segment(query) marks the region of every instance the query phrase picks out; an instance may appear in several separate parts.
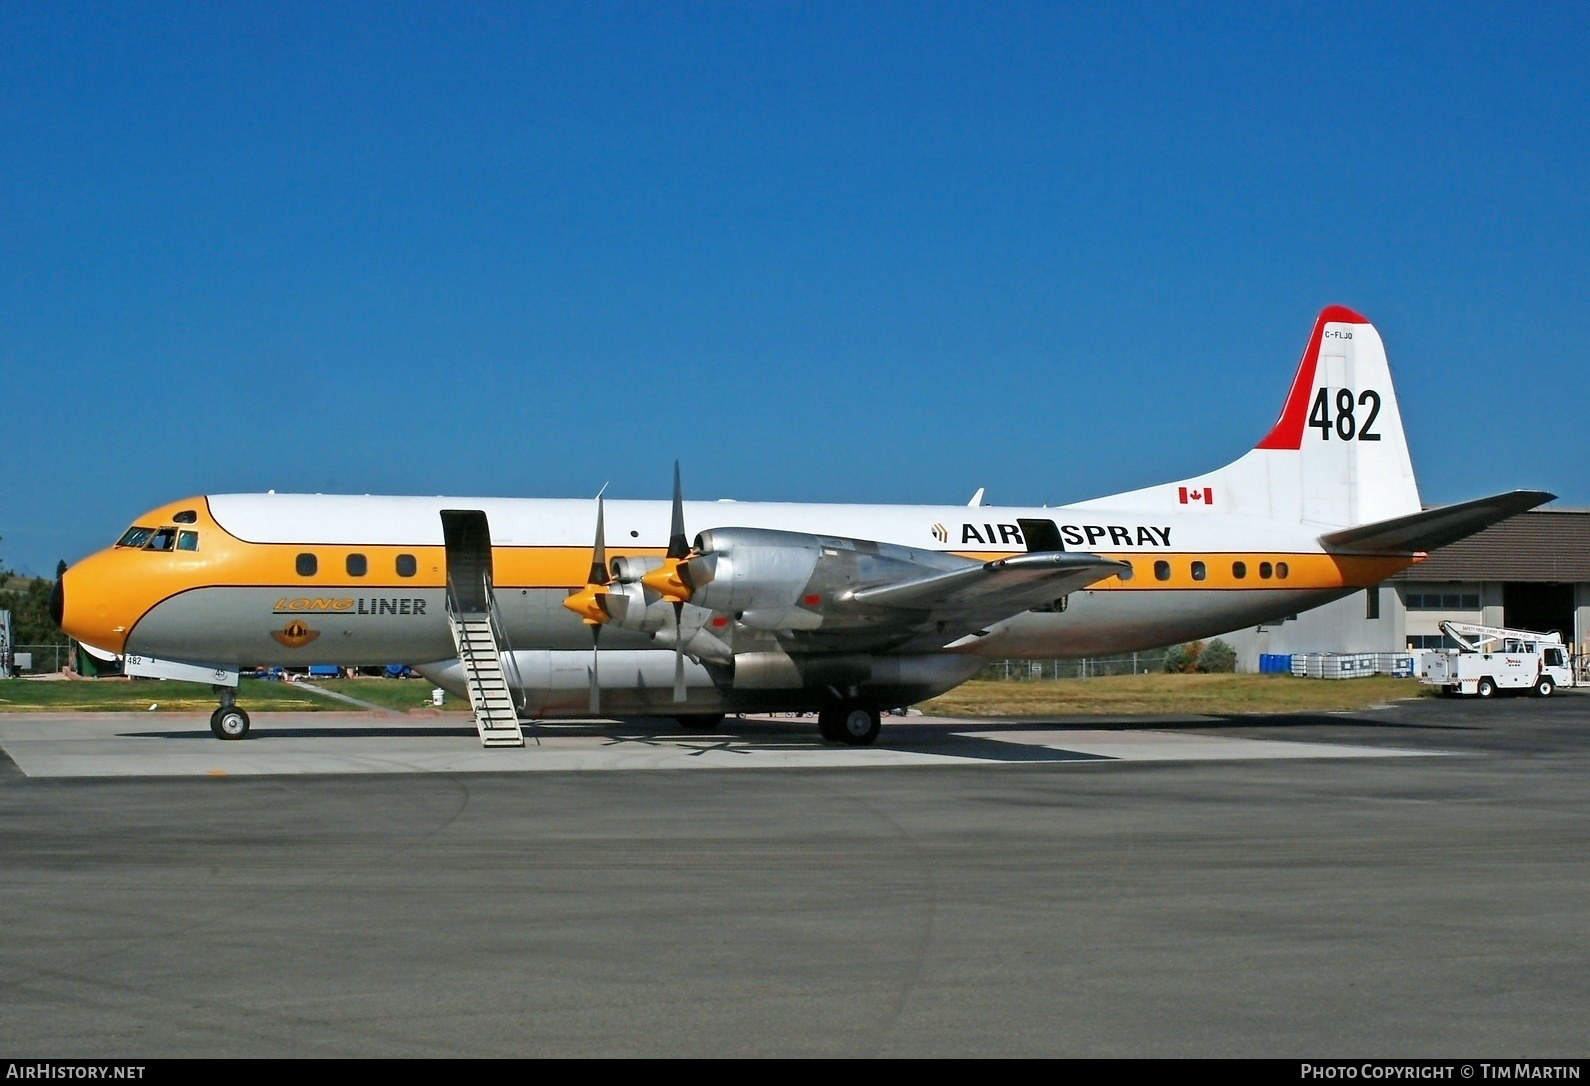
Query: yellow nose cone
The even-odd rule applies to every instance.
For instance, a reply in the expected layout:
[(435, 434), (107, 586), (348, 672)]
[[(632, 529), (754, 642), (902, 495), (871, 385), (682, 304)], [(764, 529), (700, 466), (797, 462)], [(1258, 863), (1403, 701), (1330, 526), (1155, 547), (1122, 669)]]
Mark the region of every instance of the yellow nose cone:
[(582, 589), (565, 598), (563, 605), (581, 617), (582, 621), (591, 625), (601, 624), (607, 621), (607, 615), (601, 604), (607, 594), (597, 586), (588, 584)]
[(103, 551), (86, 558), (67, 570), (56, 587), (52, 604), (57, 622), (68, 635), (95, 648), (108, 652), (122, 652), (127, 631), (150, 605), (141, 596), (136, 570), (124, 568), (132, 564), (113, 552)]
[(692, 591), (681, 581), (678, 570), (682, 560), (670, 558), (665, 560), (661, 567), (646, 574), (641, 578), (642, 584), (656, 592), (665, 599), (674, 602), (688, 602)]

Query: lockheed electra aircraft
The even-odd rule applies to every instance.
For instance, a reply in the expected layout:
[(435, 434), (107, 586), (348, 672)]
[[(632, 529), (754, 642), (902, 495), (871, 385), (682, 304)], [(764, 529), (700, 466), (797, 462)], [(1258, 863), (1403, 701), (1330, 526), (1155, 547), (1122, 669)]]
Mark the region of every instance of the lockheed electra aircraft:
[(1426, 510), (1421, 505), (1381, 337), (1361, 315), (1333, 306), (1319, 314), (1277, 422), (1248, 454), (1199, 477), (1057, 507), (805, 505), (682, 501), (676, 464), (673, 501), (232, 494), (182, 499), (139, 516), (115, 544), (70, 567), (54, 590), (59, 624), (88, 647), (124, 656), (128, 673), (208, 680), (219, 694), (211, 728), (222, 739), (243, 739), (250, 720), (235, 698), (239, 669), (256, 665), (411, 663), (436, 684), (469, 698), (486, 745), (523, 744), (519, 719), (661, 714), (706, 729), (734, 711), (815, 711), (824, 739), (866, 745), (878, 736), (881, 711), (934, 697), (969, 679), (992, 657), (1061, 658), (1149, 649), (1278, 619), (1376, 584), (1443, 546), (1554, 497), (1524, 490)]

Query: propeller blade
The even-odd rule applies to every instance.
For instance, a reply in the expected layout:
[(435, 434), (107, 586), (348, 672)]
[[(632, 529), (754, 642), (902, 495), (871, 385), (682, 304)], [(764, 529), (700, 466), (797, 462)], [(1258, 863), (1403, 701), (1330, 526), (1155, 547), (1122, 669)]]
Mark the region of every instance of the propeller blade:
[(592, 562), (586, 584), (563, 600), (563, 605), (578, 615), (587, 625), (599, 625), (612, 617), (608, 604), (608, 594), (606, 590), (612, 582), (606, 559), (604, 522), (605, 518), (605, 507), (600, 494), (597, 499), (598, 507), (595, 538), (592, 553)]
[(685, 530), (682, 503), (682, 491), (679, 462), (676, 460), (674, 467), (674, 484), (670, 538), (666, 557), (677, 560), (687, 557), (690, 549)]
[(682, 619), (683, 603), (674, 602), (675, 620), (675, 644), (676, 654), (673, 693), (673, 702), (682, 704), (686, 699), (686, 695), (684, 675), (684, 656), (681, 625)]
[(598, 648), (601, 625), (591, 625), (593, 646), (592, 662), (590, 672), (589, 711), (594, 715), (600, 713), (600, 686), (598, 664), (599, 655)]
[[(598, 507), (592, 565), (588, 578), (588, 586), (606, 587), (610, 582), (605, 549), (605, 507), (600, 493), (597, 498)], [(589, 625), (592, 632), (592, 657), (589, 699), (589, 711), (594, 715), (600, 712), (599, 648), (601, 622), (594, 622)], [(605, 614), (605, 593), (599, 593), (592, 596), (599, 609)]]
[(597, 585), (608, 585), (610, 581), (605, 549), (604, 508), (603, 499), (599, 496), (597, 500), (598, 508), (592, 564), (587, 583)]
[(681, 565), (691, 552), (684, 523), (682, 488), (679, 464), (676, 460), (674, 467), (674, 483), (669, 544), (662, 565), (641, 578), (642, 584), (675, 603), (676, 608), (690, 597), (690, 590), (680, 579)]

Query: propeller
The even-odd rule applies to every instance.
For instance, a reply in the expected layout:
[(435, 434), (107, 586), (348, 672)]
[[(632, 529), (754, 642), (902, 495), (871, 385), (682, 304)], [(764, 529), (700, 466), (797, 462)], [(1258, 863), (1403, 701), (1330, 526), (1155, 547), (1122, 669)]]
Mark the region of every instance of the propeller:
[(690, 555), (690, 546), (685, 532), (680, 468), (677, 459), (674, 466), (674, 481), (669, 545), (662, 566), (642, 577), (642, 583), (673, 604), (675, 623), (675, 667), (673, 699), (676, 704), (686, 701), (684, 674), (684, 646), (682, 636), (682, 616), (684, 604), (690, 599), (690, 589), (680, 577), (680, 566)]
[(604, 507), (602, 499), (599, 494), (592, 562), (585, 587), (565, 598), (563, 605), (577, 614), (591, 630), (593, 647), (590, 688), (589, 711), (594, 714), (600, 712), (599, 642), (602, 625), (610, 618), (607, 588), (611, 581), (605, 552)]

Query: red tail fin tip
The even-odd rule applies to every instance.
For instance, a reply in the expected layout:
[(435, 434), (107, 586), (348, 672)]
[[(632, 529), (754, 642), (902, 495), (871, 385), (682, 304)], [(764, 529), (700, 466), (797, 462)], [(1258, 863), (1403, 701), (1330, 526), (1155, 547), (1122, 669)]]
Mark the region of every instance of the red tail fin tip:
[(1281, 415), (1272, 429), (1255, 447), (1261, 449), (1279, 449), (1298, 450), (1301, 446), (1309, 396), (1313, 387), (1316, 367), (1325, 326), (1332, 323), (1369, 324), (1368, 320), (1348, 307), (1333, 305), (1322, 310), (1317, 319), (1309, 341), (1301, 359)]

